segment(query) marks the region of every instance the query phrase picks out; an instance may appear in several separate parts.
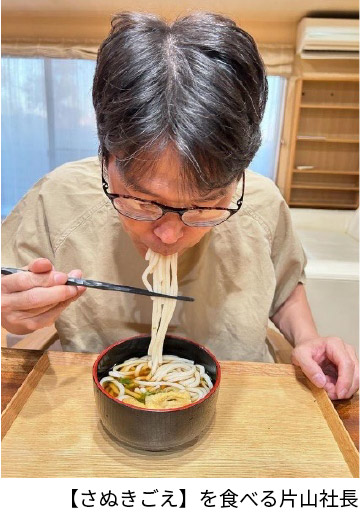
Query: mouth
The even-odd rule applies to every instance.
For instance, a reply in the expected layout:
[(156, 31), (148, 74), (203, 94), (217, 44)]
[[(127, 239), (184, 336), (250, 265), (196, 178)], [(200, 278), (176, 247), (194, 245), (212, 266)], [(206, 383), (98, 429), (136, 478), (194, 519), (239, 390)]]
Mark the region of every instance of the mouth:
[(180, 249), (175, 247), (176, 246), (153, 245), (149, 245), (149, 247), (152, 251), (162, 255), (166, 256), (181, 252), (181, 250)]
[(134, 241), (135, 245), (142, 256), (145, 257), (146, 253), (149, 247), (152, 251), (165, 256), (171, 255), (177, 253), (180, 255), (186, 250), (175, 245), (169, 245), (149, 243)]

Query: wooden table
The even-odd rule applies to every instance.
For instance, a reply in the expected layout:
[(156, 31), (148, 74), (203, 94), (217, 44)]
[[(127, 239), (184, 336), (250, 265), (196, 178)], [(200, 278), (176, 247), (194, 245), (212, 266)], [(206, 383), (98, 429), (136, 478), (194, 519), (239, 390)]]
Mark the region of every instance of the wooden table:
[[(27, 350), (2, 348), (2, 368), (1, 387), (2, 391), (1, 396), (1, 410), (3, 411), (34, 366), (44, 352), (40, 350)], [(335, 401), (334, 404), (339, 416), (358, 450), (359, 450), (359, 396), (357, 392), (351, 399)]]

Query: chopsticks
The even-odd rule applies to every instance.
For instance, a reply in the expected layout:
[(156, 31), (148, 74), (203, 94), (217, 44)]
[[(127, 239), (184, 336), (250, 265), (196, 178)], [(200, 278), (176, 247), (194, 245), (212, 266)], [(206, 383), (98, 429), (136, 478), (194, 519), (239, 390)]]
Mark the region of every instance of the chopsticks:
[[(113, 284), (94, 280), (73, 278), (69, 278), (65, 285), (84, 286), (90, 288), (115, 291), (119, 291), (127, 293), (135, 294), (153, 297), (153, 296), (173, 299), (192, 302), (195, 298), (178, 295), (180, 296), (175, 296), (159, 293), (152, 292), (145, 289), (129, 286)], [(1, 274), (7, 275), (14, 274), (20, 272), (29, 272), (22, 269), (6, 267), (1, 267)]]

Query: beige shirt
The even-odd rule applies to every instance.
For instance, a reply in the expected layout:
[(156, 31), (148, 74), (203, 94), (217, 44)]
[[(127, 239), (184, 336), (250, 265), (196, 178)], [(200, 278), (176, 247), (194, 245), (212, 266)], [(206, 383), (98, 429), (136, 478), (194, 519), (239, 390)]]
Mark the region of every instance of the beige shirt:
[[(179, 293), (195, 297), (195, 303), (178, 302), (168, 332), (186, 337), (206, 346), (220, 359), (245, 360), (273, 362), (265, 342), (268, 320), (291, 294), (298, 282), (304, 282), (305, 255), (292, 226), (289, 210), (275, 183), (247, 169), (244, 203), (241, 210), (224, 223), (214, 228), (196, 245), (179, 257), (178, 270)], [(48, 257), (58, 271), (68, 272), (76, 268), (82, 269), (84, 278), (143, 287), (141, 276), (147, 264), (137, 251), (128, 235), (123, 229), (119, 216), (102, 190), (100, 167), (97, 156), (62, 165), (40, 180), (26, 195), (3, 223), (2, 246), (2, 264), (11, 267), (23, 267), (36, 257)], [(105, 347), (121, 339), (141, 333), (150, 333), (152, 302), (150, 297), (91, 289), (62, 313), (56, 323), (63, 349), (67, 351), (88, 352), (99, 352)]]

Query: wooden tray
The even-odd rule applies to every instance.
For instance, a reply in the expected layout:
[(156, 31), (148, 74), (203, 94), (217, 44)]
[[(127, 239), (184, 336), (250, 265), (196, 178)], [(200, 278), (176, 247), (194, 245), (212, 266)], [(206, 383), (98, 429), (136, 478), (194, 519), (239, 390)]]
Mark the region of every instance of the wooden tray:
[(215, 419), (210, 428), (196, 443), (176, 451), (157, 453), (150, 453), (129, 448), (120, 444), (104, 430), (98, 417), (94, 402), (91, 371), (96, 354), (88, 354), (49, 352), (41, 357), (2, 415), (2, 477), (358, 477), (358, 453), (326, 393), (310, 384), (300, 370), (290, 365), (275, 365), (258, 363), (222, 362), (222, 380)]

